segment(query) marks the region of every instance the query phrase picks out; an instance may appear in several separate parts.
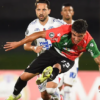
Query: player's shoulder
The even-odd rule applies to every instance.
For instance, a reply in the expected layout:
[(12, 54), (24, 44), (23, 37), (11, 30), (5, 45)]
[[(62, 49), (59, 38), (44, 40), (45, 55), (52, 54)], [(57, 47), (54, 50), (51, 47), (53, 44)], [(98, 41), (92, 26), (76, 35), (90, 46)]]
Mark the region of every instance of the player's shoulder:
[(49, 17), (52, 22), (52, 23), (57, 24), (63, 24), (61, 25), (65, 24), (59, 19), (53, 17)]
[(87, 44), (93, 39), (89, 32), (87, 30), (86, 32), (86, 36), (85, 34), (83, 41), (84, 39), (85, 44)]
[(29, 26), (36, 26), (34, 25), (38, 24), (38, 19), (36, 19), (32, 21), (29, 23)]

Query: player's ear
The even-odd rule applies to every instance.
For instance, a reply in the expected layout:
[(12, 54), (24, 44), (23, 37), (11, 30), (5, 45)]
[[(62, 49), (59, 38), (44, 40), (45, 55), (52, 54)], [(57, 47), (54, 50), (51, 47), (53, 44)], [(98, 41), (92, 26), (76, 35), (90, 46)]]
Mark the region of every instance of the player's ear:
[(51, 12), (51, 9), (50, 8), (48, 14), (52, 13)]
[(63, 11), (60, 12), (61, 16), (63, 15), (62, 12)]
[(73, 16), (75, 12), (73, 11), (72, 17)]

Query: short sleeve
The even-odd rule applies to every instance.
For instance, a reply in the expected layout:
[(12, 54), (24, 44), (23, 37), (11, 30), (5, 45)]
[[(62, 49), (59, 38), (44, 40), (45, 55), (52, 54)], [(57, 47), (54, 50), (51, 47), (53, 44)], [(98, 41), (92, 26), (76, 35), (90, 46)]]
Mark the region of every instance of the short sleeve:
[(92, 39), (88, 44), (86, 48), (88, 52), (90, 52), (92, 57), (95, 58), (99, 56), (100, 55), (100, 51), (98, 49), (96, 44), (94, 40)]
[(36, 22), (36, 20), (33, 20), (28, 26), (26, 32), (25, 31), (25, 36), (28, 36), (36, 32), (37, 31), (39, 30), (35, 30)]
[(62, 35), (67, 34), (71, 31), (71, 25), (63, 25), (57, 28), (54, 28), (46, 31), (46, 39), (49, 39), (52, 43), (57, 42), (59, 42), (61, 38)]

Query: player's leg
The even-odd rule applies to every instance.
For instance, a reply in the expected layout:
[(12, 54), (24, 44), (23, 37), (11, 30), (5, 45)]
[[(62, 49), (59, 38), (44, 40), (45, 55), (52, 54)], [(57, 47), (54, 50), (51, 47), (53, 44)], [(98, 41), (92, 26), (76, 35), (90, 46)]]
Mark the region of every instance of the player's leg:
[(29, 72), (25, 72), (21, 75), (20, 76), (17, 81), (14, 87), (14, 89), (13, 94), (6, 100), (18, 100), (21, 96), (20, 91), (21, 93), (21, 91), (26, 85), (28, 80), (34, 77), (35, 75), (36, 77), (36, 74), (28, 73)]
[(60, 96), (58, 87), (59, 79), (58, 81), (58, 76), (52, 81), (47, 82), (46, 88), (47, 92), (53, 96), (58, 98), (58, 100), (60, 100)]
[(74, 67), (73, 68), (69, 70), (69, 71), (64, 74), (64, 90), (63, 88), (64, 94), (64, 100), (72, 100), (71, 97), (72, 88), (73, 86), (76, 82), (77, 73), (77, 69), (78, 68)]
[[(51, 83), (51, 85), (50, 84), (46, 85), (47, 82), (47, 80), (42, 83), (40, 85), (38, 85), (39, 91), (41, 92), (41, 97), (43, 100), (60, 100), (57, 93), (58, 93), (58, 88), (57, 88), (57, 84), (53, 82), (50, 82)], [(51, 88), (48, 88), (48, 87), (51, 87)], [(49, 86), (50, 85), (50, 86)], [(52, 86), (51, 85), (52, 85)], [(53, 88), (52, 88), (53, 87)]]
[(63, 86), (63, 85), (59, 87), (59, 88), (60, 100), (63, 100), (64, 95)]
[[(55, 96), (57, 100), (60, 100), (59, 89), (57, 88), (59, 81), (59, 79), (57, 77), (52, 81), (47, 80), (50, 82), (47, 82), (46, 87), (46, 91), (42, 91), (41, 94), (41, 96), (42, 98), (47, 100), (49, 97), (49, 99), (53, 96), (54, 98)], [(38, 87), (41, 87), (42, 90), (44, 90), (43, 86), (44, 88), (44, 85), (42, 86), (43, 85), (39, 85)], [(61, 66), (57, 64), (56, 64), (52, 67)], [(41, 75), (40, 74), (40, 76), (41, 76)], [(40, 90), (40, 89), (39, 88), (39, 90)]]
[(64, 77), (64, 73), (62, 73), (57, 76), (59, 81), (58, 85), (60, 97), (60, 100), (63, 100), (64, 92), (63, 91), (63, 87)]
[(16, 99), (17, 100), (17, 95), (18, 97), (21, 91), (26, 85), (28, 80), (29, 80), (35, 76), (40, 73), (42, 73), (42, 72), (48, 65), (51, 59), (55, 58), (54, 57), (53, 54), (52, 56), (50, 52), (50, 54), (46, 53), (44, 53), (42, 54), (33, 61), (25, 70), (25, 72), (21, 75), (20, 76), (17, 81), (14, 88), (13, 95), (12, 95), (6, 100), (15, 100)]
[[(72, 61), (60, 55), (59, 56), (58, 58), (56, 55), (54, 63), (55, 65), (53, 69), (53, 71), (51, 75), (49, 76), (51, 77), (46, 77), (49, 75), (47, 74), (51, 74), (48, 72), (52, 69), (50, 68), (49, 67), (45, 69), (42, 73), (42, 77), (38, 78), (38, 80), (36, 81), (38, 85), (42, 83), (43, 82), (48, 78), (48, 81), (50, 81), (54, 80), (59, 73), (59, 72), (63, 73), (67, 71), (73, 67), (74, 63), (74, 61)], [(53, 59), (54, 59), (54, 58), (53, 57)], [(57, 60), (56, 61), (56, 59), (57, 59)], [(53, 64), (53, 63), (52, 62), (52, 64)]]
[(50, 66), (45, 69), (44, 70), (42, 73), (41, 77), (38, 78), (36, 82), (38, 85), (45, 81), (47, 78), (49, 82), (50, 81), (54, 80), (59, 73), (61, 73), (61, 65), (57, 63), (57, 64), (54, 65), (53, 68)]

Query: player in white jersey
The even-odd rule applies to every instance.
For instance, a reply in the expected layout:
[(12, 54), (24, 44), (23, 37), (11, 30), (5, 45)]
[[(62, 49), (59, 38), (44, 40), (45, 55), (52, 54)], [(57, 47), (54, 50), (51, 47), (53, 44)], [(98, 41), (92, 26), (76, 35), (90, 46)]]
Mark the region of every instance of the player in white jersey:
[[(28, 27), (26, 33), (25, 31), (25, 35), (26, 37), (34, 33), (35, 32), (37, 32), (50, 29), (53, 28), (59, 27), (59, 26), (63, 25), (63, 22), (59, 21), (59, 20), (52, 17), (48, 17), (50, 16), (47, 17), (48, 21), (47, 22), (46, 21), (44, 25), (40, 23), (40, 19), (36, 19), (30, 23)], [(30, 50), (32, 50), (39, 54), (40, 53), (42, 53), (44, 51), (49, 49), (52, 45), (50, 41), (51, 40), (47, 40), (43, 38), (38, 38), (40, 39), (36, 39), (35, 44), (36, 42), (36, 46), (32, 46), (30, 43), (25, 44), (24, 43), (24, 48), (25, 50), (29, 50), (30, 47), (31, 45), (31, 49)], [(36, 48), (39, 46), (43, 47), (41, 49), (43, 50), (41, 52), (39, 52), (41, 51), (37, 52)], [(30, 44), (30, 46), (28, 45)]]
[[(49, 29), (58, 27), (64, 24), (63, 22), (58, 19), (52, 18), (54, 17), (49, 17), (48, 14), (50, 13), (50, 9), (46, 8), (48, 7), (43, 5), (45, 4), (40, 1), (42, 0), (39, 0), (37, 5), (36, 8), (36, 14), (38, 18), (34, 20), (29, 24), (26, 33), (25, 31), (25, 35), (26, 37), (34, 33), (35, 32), (44, 31), (42, 30), (47, 30)], [(24, 49), (29, 51), (33, 51), (37, 53), (38, 55), (38, 56), (46, 50), (48, 50), (52, 45), (50, 41), (51, 40), (47, 40), (43, 38), (38, 38), (40, 39), (36, 39), (36, 41), (34, 41), (36, 45), (34, 46), (33, 47), (32, 42), (24, 44)], [(47, 83), (47, 87), (46, 89), (48, 93), (58, 95), (59, 98), (58, 92), (59, 94), (59, 90), (60, 89), (56, 88), (58, 84), (58, 80), (56, 83), (55, 80), (51, 82), (49, 82)], [(40, 88), (42, 87), (43, 89), (43, 85), (40, 86), (39, 84), (39, 88)], [(40, 91), (42, 90), (39, 91), (43, 94), (42, 91), (44, 90)], [(47, 0), (43, 0), (41, 1), (45, 1)]]
[[(70, 95), (72, 88), (72, 87), (76, 81), (77, 77), (77, 73), (79, 64), (79, 58), (76, 58), (75, 61), (74, 67), (72, 67), (69, 71), (58, 75), (58, 79), (60, 80), (60, 84), (59, 82), (58, 86), (60, 90), (60, 93), (63, 94), (64, 100), (71, 100), (71, 96)], [(64, 5), (63, 3), (61, 10), (62, 20), (61, 21), (65, 24), (73, 24), (74, 20), (72, 19), (74, 14), (74, 10), (72, 5), (67, 3), (65, 3)], [(64, 89), (62, 89), (62, 85), (64, 85)]]
[[(36, 10), (36, 14), (38, 18), (38, 19), (35, 20), (30, 23), (28, 27), (26, 32), (25, 33), (26, 37), (27, 37), (32, 34), (32, 33), (41, 31), (46, 30), (53, 28), (59, 27), (60, 26), (64, 24), (60, 21), (54, 18), (48, 16), (50, 13), (50, 4), (48, 0), (36, 0), (35, 7), (36, 7), (35, 12)], [(26, 86), (28, 81), (32, 78), (40, 73), (45, 69), (41, 67), (38, 70), (38, 67), (34, 68), (33, 67), (38, 65), (31, 66), (33, 66), (31, 70), (30, 68), (31, 64), (24, 70), (30, 69), (30, 71), (24, 71), (19, 77), (14, 87), (13, 94), (6, 99), (9, 100), (17, 100), (21, 98), (21, 94), (20, 93), (25, 86)], [(39, 89), (41, 93), (41, 98), (42, 96), (43, 100), (58, 100), (59, 96), (57, 95), (59, 94), (58, 91), (59, 89), (57, 87), (57, 83), (56, 83), (52, 81), (47, 83), (47, 87), (46, 84), (42, 84), (41, 87), (39, 84)], [(49, 49), (51, 45), (51, 42), (50, 41), (43, 38), (40, 38), (36, 40), (36, 46), (34, 46), (33, 47), (32, 42), (31, 42), (24, 44), (24, 49), (29, 51), (33, 51), (37, 53), (40, 53), (40, 51), (44, 52), (42, 51)], [(53, 68), (53, 72), (55, 73), (57, 69), (57, 73), (58, 75), (59, 71), (57, 68)], [(54, 95), (49, 95), (50, 93)], [(49, 87), (50, 82), (51, 84)], [(48, 66), (49, 65), (45, 66), (48, 67)], [(43, 89), (47, 88), (46, 89), (46, 90)], [(52, 85), (53, 82), (53, 87)], [(38, 64), (38, 61), (37, 62)], [(34, 96), (34, 93), (33, 94)], [(54, 97), (55, 96), (57, 97)]]

